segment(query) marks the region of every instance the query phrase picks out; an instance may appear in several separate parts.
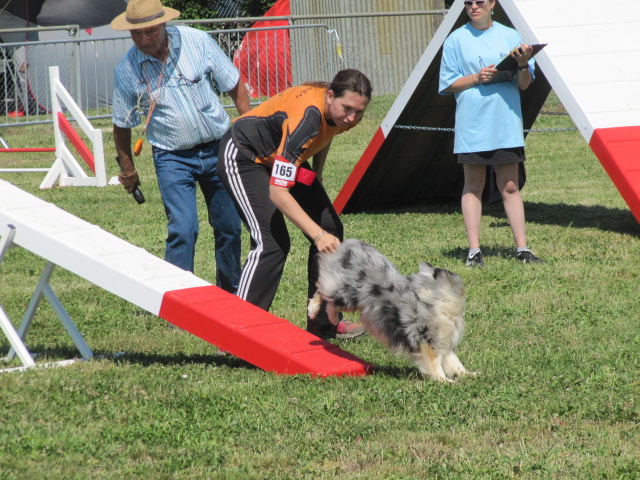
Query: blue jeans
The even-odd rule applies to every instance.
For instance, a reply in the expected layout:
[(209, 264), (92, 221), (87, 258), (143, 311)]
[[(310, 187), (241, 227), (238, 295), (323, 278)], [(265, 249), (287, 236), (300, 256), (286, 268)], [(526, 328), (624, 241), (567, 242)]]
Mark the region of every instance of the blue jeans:
[(196, 182), (200, 186), (207, 207), (209, 224), (213, 227), (214, 234), (216, 269), (216, 285), (232, 293), (236, 292), (241, 271), (241, 221), (233, 202), (217, 175), (218, 140), (206, 145), (179, 151), (167, 151), (154, 147), (153, 151), (154, 163), (160, 191), (168, 221), (168, 235), (166, 241), (165, 260), (185, 270), (193, 272), (195, 249), (199, 228), (196, 197)]

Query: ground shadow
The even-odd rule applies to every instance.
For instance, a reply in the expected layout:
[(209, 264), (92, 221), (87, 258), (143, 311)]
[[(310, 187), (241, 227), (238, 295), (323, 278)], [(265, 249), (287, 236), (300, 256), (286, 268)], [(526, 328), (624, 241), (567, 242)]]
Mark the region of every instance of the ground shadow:
[(538, 202), (525, 202), (525, 210), (527, 223), (532, 223), (577, 228), (594, 228), (611, 232), (628, 234), (640, 238), (640, 225), (630, 210), (626, 209), (613, 208), (596, 205), (589, 206), (575, 205), (570, 205), (563, 203), (554, 204)]
[(125, 354), (114, 359), (114, 363), (138, 364), (146, 367), (151, 365), (176, 366), (184, 366), (198, 364), (202, 364), (220, 366), (226, 366), (232, 368), (240, 368), (250, 370), (255, 370), (258, 368), (238, 357), (228, 354), (185, 354), (179, 353), (167, 355), (151, 353), (133, 352), (125, 352)]
[[(482, 244), (482, 252), (484, 257), (515, 258), (515, 250), (513, 246), (491, 245)], [(465, 259), (468, 253), (468, 247), (459, 246), (461, 247), (452, 248), (441, 253), (445, 257), (457, 259)]]
[(388, 365), (374, 365), (374, 369), (371, 373), (376, 375), (394, 378), (396, 379), (415, 380), (422, 380), (426, 378), (421, 374), (418, 371), (416, 367), (409, 365), (404, 366)]
[[(183, 354), (179, 353), (168, 355), (139, 352), (110, 352), (93, 350), (94, 358), (111, 360), (115, 363), (136, 364), (147, 367), (152, 365), (177, 366), (182, 366), (196, 364), (205, 364), (255, 370), (257, 367), (235, 356), (226, 354)], [(29, 348), (30, 352), (35, 358), (36, 364), (42, 364), (50, 362), (56, 362), (69, 359), (82, 359), (78, 350), (72, 347), (52, 348), (41, 345), (34, 345)], [(10, 348), (9, 344), (6, 342), (0, 345), (0, 355), (6, 356)], [(20, 361), (17, 357), (13, 360), (6, 363), (6, 367), (22, 366)]]
[[(531, 223), (576, 228), (592, 228), (631, 235), (640, 238), (640, 225), (630, 210), (593, 205), (594, 206), (572, 205), (560, 203), (525, 202), (525, 211), (527, 223)], [(384, 209), (362, 212), (373, 215), (414, 213), (437, 214), (460, 214), (460, 201), (448, 201), (439, 203), (390, 209)], [(502, 202), (489, 203), (485, 202), (483, 206), (483, 216), (496, 217), (496, 223), (491, 226), (508, 226)]]

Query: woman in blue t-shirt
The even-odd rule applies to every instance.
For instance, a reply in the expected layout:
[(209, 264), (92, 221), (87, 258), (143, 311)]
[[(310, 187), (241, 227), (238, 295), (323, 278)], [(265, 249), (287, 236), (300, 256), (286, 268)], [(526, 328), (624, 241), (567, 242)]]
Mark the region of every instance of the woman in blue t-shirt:
[[(442, 94), (456, 94), (456, 111), (454, 153), (458, 162), (464, 166), (464, 187), (462, 195), (461, 206), (469, 243), (469, 251), (466, 262), (468, 266), (484, 266), (479, 239), (482, 208), (482, 193), (485, 185), (486, 165), (495, 165), (497, 186), (502, 196), (505, 212), (509, 221), (516, 245), (516, 258), (524, 263), (541, 262), (526, 246), (524, 206), (518, 184), (518, 164), (525, 161), (523, 125), (519, 90), (526, 90), (534, 78), (533, 48), (526, 45), (515, 30), (493, 21), (492, 17), (495, 0), (464, 1), (470, 22), (451, 33), (444, 43), (438, 91)], [(493, 67), (509, 54), (517, 61), (517, 70), (506, 78)]]

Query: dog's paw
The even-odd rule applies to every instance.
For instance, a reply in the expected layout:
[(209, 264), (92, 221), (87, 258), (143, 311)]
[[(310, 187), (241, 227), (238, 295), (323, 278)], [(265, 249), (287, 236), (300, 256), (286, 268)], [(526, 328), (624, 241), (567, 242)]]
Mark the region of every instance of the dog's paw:
[(309, 299), (307, 311), (307, 314), (310, 319), (314, 319), (318, 315), (322, 301), (321, 295), (317, 292), (313, 297)]

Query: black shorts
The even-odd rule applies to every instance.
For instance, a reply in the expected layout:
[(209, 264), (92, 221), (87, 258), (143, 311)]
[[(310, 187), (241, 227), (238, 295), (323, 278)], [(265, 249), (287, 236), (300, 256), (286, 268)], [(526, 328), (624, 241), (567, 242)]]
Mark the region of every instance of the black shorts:
[(517, 147), (513, 148), (509, 148), (478, 152), (456, 154), (456, 160), (458, 164), (477, 165), (499, 165), (517, 163), (521, 163), (526, 160), (524, 147)]

